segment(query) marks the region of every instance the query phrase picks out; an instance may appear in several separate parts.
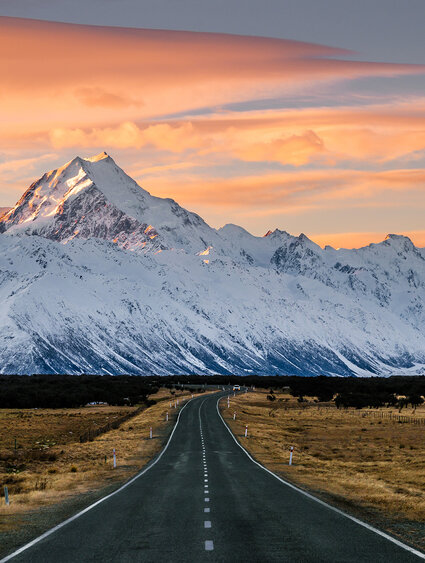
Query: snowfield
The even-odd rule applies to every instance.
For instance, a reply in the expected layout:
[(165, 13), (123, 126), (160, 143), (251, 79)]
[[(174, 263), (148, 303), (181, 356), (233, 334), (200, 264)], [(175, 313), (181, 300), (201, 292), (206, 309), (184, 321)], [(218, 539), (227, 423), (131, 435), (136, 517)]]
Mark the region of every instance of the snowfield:
[(376, 375), (424, 373), (425, 365), (425, 249), (416, 248), (406, 236), (390, 235), (381, 243), (353, 250), (322, 249), (303, 235), (295, 237), (278, 230), (257, 238), (234, 224), (217, 230), (209, 227), (201, 217), (180, 207), (174, 200), (153, 197), (122, 171), (106, 153), (88, 159), (78, 157), (64, 166), (46, 174), (28, 189), (14, 208), (0, 218), (0, 373), (110, 373), (155, 374), (190, 373)]

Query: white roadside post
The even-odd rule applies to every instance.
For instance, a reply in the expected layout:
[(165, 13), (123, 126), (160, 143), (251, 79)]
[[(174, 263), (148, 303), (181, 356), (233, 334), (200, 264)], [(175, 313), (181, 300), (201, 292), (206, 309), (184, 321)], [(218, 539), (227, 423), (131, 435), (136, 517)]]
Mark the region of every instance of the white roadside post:
[(115, 470), (117, 464), (116, 463), (116, 456), (115, 447), (113, 450), (113, 466)]
[(170, 402), (170, 408), (172, 408), (172, 402)]
[(248, 432), (248, 425), (246, 425), (245, 430), (245, 438), (247, 438)]
[(290, 453), (289, 464), (291, 467), (292, 463), (293, 453), (294, 448), (292, 445), (290, 448)]
[(229, 408), (230, 404), (229, 399), (229, 395), (227, 398), (227, 408)]
[(169, 415), (168, 414), (168, 410), (166, 413), (166, 421), (168, 421)]
[(152, 439), (152, 427), (150, 427), (150, 439)]
[(233, 420), (237, 419), (236, 418), (236, 412), (234, 412), (233, 415)]
[(5, 503), (8, 507), (10, 503), (9, 499), (8, 488), (7, 486), (4, 486)]

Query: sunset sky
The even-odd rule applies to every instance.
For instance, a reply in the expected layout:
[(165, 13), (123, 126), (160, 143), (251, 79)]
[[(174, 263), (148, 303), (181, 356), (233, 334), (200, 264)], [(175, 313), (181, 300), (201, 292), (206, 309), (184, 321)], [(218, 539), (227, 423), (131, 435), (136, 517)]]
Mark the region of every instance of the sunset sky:
[(0, 206), (12, 206), (34, 179), (78, 155), (87, 156), (106, 150), (123, 169), (154, 195), (173, 198), (217, 228), (228, 222), (239, 224), (258, 236), (275, 227), (297, 234), (303, 232), (321, 245), (354, 247), (382, 240), (388, 232), (407, 234), (419, 246), (425, 246), (425, 55), (422, 25), (425, 20), (425, 2), (384, 0), (348, 2), (341, 0), (234, 0), (211, 2), (188, 0), (62, 2), (42, 0), (32, 2), (0, 0)]

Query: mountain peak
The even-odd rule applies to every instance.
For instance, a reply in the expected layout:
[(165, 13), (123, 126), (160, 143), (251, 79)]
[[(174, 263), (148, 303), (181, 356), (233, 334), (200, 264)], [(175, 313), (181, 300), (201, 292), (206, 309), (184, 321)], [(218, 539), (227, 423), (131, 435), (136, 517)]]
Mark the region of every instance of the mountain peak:
[(392, 247), (398, 251), (407, 252), (411, 251), (415, 249), (415, 245), (413, 243), (410, 238), (404, 235), (392, 234), (388, 234), (382, 244)]
[(104, 151), (100, 153), (99, 154), (92, 157), (85, 157), (84, 160), (90, 162), (94, 163), (107, 159), (114, 160)]
[(394, 234), (388, 234), (385, 238), (385, 240), (393, 241), (412, 242), (410, 238), (404, 235)]
[(291, 236), (285, 231), (283, 231), (277, 228), (274, 230), (268, 230), (263, 236), (263, 238), (268, 237), (280, 237), (285, 236), (283, 237)]
[(174, 201), (153, 196), (123, 171), (105, 151), (92, 157), (76, 157), (64, 165), (45, 174), (30, 186), (12, 210), (0, 218), (0, 232), (10, 231), (42, 236), (65, 243), (74, 238), (98, 238), (110, 241), (124, 248), (148, 250), (170, 248), (184, 248), (187, 252), (195, 253), (215, 244), (218, 234), (197, 215), (182, 208)]

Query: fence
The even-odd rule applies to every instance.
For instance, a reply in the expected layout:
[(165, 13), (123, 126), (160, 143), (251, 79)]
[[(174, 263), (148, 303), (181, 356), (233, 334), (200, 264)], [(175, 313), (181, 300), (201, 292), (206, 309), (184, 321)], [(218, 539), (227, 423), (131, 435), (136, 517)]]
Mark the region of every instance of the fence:
[(377, 418), (383, 420), (391, 420), (400, 423), (407, 423), (425, 426), (425, 417), (417, 417), (406, 415), (391, 413), (380, 411), (373, 411), (353, 410), (349, 410), (348, 413), (363, 417), (370, 417)]
[(79, 440), (81, 444), (88, 441), (93, 441), (95, 437), (97, 437), (113, 429), (117, 429), (122, 424), (128, 420), (141, 413), (147, 407), (143, 406), (138, 408), (134, 411), (127, 414), (111, 422), (109, 422), (105, 425), (101, 427), (90, 429), (86, 432), (80, 435)]

